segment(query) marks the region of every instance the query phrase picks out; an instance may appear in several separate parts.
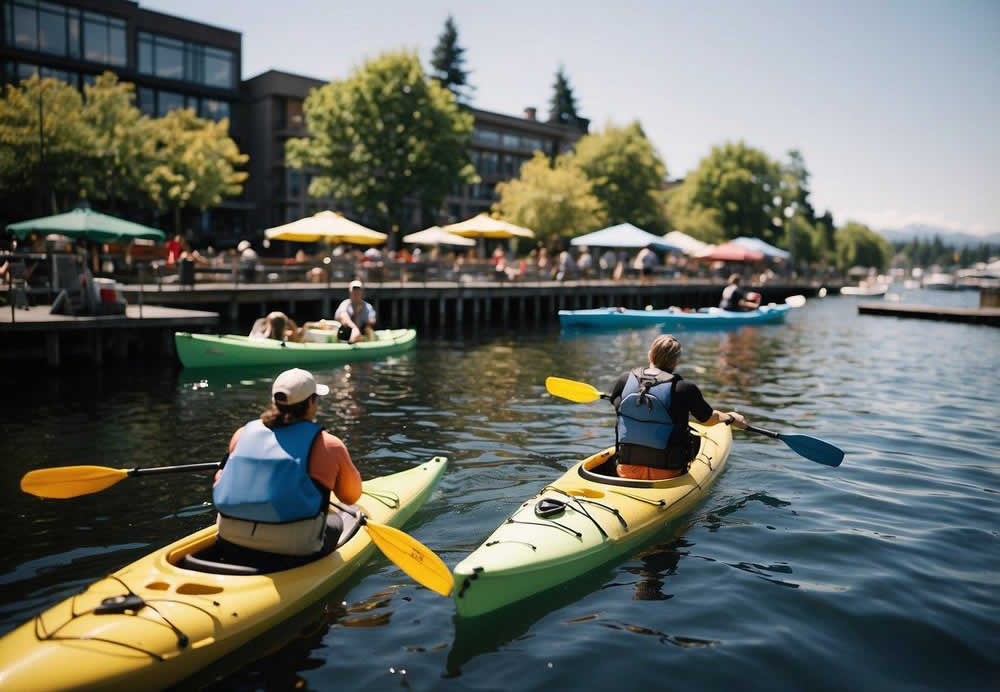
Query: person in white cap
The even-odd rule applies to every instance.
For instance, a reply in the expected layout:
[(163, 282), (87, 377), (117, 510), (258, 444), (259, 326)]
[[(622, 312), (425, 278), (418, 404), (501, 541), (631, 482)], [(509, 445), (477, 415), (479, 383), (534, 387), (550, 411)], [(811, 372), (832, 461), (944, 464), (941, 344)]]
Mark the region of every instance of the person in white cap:
[(341, 302), (335, 313), (334, 319), (349, 331), (349, 335), (346, 340), (351, 344), (366, 338), (370, 339), (374, 337), (374, 330), (376, 318), (376, 313), (374, 307), (363, 299), (363, 283), (359, 280), (354, 280), (349, 285), (349, 297)]
[(256, 277), (256, 268), (258, 259), (258, 255), (248, 240), (242, 240), (237, 247), (237, 251), (239, 252), (241, 273), (243, 281), (248, 282), (253, 282)]
[(330, 392), (326, 385), (316, 383), (312, 374), (302, 369), (291, 369), (280, 374), (273, 382), (271, 406), (256, 420), (251, 421), (234, 433), (229, 445), (229, 454), (216, 476), (212, 499), (218, 512), (217, 524), (220, 546), (223, 551), (233, 545), (259, 553), (299, 556), (308, 556), (322, 551), (327, 532), (327, 515), (332, 493), (344, 504), (354, 504), (361, 496), (361, 478), (344, 443), (315, 422), (318, 398)]

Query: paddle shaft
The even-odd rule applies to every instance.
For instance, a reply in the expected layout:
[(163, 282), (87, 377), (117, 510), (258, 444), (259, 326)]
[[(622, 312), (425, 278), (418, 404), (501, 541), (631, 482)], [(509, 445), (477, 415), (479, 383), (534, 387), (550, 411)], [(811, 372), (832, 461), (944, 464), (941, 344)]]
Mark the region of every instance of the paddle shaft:
[(145, 468), (136, 468), (128, 470), (129, 476), (166, 474), (178, 472), (217, 469), (219, 468), (219, 463), (206, 462), (206, 463)]
[(775, 439), (780, 439), (781, 436), (780, 433), (775, 432), (764, 429), (749, 424), (746, 426), (746, 430), (752, 432), (759, 433)]

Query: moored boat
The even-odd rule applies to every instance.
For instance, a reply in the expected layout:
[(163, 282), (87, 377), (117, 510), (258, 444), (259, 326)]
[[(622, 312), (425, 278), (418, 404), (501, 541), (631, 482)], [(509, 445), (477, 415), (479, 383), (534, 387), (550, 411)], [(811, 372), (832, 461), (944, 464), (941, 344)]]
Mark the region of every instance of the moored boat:
[[(52, 607), (0, 639), (0, 689), (24, 691), (86, 689), (140, 690), (147, 692), (175, 685), (262, 635), (324, 597), (364, 563), (376, 549), (368, 533), (349, 511), (340, 511), (342, 531), (329, 553), (299, 566), (270, 569), (213, 560), (216, 532), (213, 525), (159, 550), (90, 585), (84, 591)], [(445, 457), (436, 457), (425, 463), (401, 472), (363, 482), (363, 496), (350, 512), (360, 509), (370, 520), (398, 528), (426, 502), (447, 466)]]
[(639, 328), (649, 326), (660, 326), (679, 329), (720, 328), (757, 324), (773, 324), (782, 322), (791, 306), (787, 304), (776, 304), (772, 303), (750, 311), (736, 312), (713, 308), (695, 312), (685, 312), (675, 309), (649, 310), (635, 310), (613, 307), (578, 310), (559, 310), (560, 325), (569, 328)]
[(391, 330), (376, 330), (374, 339), (350, 344), (343, 342), (322, 343), (318, 342), (285, 342), (267, 339), (253, 339), (245, 336), (229, 334), (223, 335), (196, 334), (181, 332), (175, 333), (175, 346), (180, 361), (186, 367), (193, 368), (268, 365), (304, 366), (309, 364), (347, 362), (380, 357), (404, 352), (416, 344), (416, 331), (412, 329), (395, 329)]
[(701, 439), (699, 451), (686, 474), (669, 480), (643, 481), (613, 477), (613, 446), (574, 465), (564, 475), (521, 505), (484, 543), (454, 568), (455, 582), (453, 597), (460, 617), (479, 616), (553, 588), (636, 549), (645, 540), (655, 535), (666, 523), (688, 512), (706, 493), (725, 467), (733, 438), (729, 425), (703, 426), (693, 422), (692, 427)]

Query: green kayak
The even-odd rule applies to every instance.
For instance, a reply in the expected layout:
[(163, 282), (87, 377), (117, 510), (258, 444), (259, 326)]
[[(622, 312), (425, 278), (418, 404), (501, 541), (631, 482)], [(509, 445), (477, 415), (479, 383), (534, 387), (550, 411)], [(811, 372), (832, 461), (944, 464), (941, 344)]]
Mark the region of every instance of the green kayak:
[(311, 364), (347, 362), (375, 358), (400, 353), (414, 346), (416, 342), (416, 331), (412, 329), (376, 330), (375, 339), (351, 344), (343, 342), (325, 343), (306, 342), (300, 343), (261, 339), (253, 339), (238, 335), (213, 335), (178, 332), (174, 335), (177, 354), (182, 364), (189, 368), (250, 366), (255, 365), (284, 365), (295, 367)]

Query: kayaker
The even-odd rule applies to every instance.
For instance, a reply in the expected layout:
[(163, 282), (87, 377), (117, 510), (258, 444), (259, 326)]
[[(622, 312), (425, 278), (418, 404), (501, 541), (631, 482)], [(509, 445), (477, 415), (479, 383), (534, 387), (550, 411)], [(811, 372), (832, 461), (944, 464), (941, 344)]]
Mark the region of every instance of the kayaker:
[(256, 420), (251, 421), (234, 433), (229, 445), (229, 454), (221, 470), (216, 474), (213, 501), (218, 511), (217, 526), (223, 550), (230, 544), (266, 553), (302, 556), (314, 554), (322, 550), (326, 533), (327, 513), (332, 492), (344, 504), (354, 504), (361, 496), (361, 478), (344, 443), (315, 422), (319, 397), (330, 393), (326, 385), (316, 383), (312, 374), (302, 369), (291, 369), (280, 374), (273, 382), (271, 406)]
[(284, 313), (280, 311), (273, 311), (264, 318), (260, 318), (255, 322), (249, 335), (250, 339), (271, 339), (281, 341), (301, 341), (305, 327), (300, 331), (295, 322)]
[(363, 299), (363, 283), (359, 280), (354, 280), (349, 285), (349, 298), (342, 301), (335, 312), (334, 319), (350, 331), (347, 341), (351, 344), (366, 338), (370, 339), (374, 337), (374, 329), (376, 318), (376, 313), (374, 307)]
[(729, 311), (748, 311), (757, 309), (761, 303), (759, 299), (755, 302), (739, 288), (742, 279), (741, 275), (737, 273), (732, 273), (729, 278), (727, 285), (723, 290), (722, 297), (720, 301), (719, 308)]
[(723, 413), (712, 408), (705, 400), (698, 387), (674, 372), (682, 351), (681, 344), (671, 335), (661, 335), (654, 340), (648, 352), (649, 367), (636, 368), (620, 376), (611, 393), (611, 399), (616, 408), (618, 453), (617, 472), (620, 477), (643, 480), (658, 480), (676, 477), (686, 472), (687, 466), (697, 451), (701, 439), (690, 434), (688, 426), (689, 415), (706, 425), (730, 422), (737, 428), (746, 429), (747, 422), (742, 415), (734, 411)]

